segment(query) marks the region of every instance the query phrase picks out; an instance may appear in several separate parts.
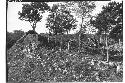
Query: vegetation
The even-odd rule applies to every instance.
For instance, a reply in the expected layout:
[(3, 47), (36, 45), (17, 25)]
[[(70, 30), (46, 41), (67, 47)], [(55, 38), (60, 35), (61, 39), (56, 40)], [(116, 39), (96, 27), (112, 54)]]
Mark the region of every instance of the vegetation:
[(43, 13), (47, 10), (49, 10), (49, 7), (47, 3), (43, 2), (39, 3), (40, 2), (33, 2), (29, 4), (23, 4), (22, 11), (21, 13), (20, 10), (18, 14), (20, 15), (19, 19), (22, 20), (30, 22), (31, 25), (34, 31), (35, 31), (36, 25), (36, 23), (41, 21), (42, 17), (42, 14), (40, 13)]
[[(78, 42), (79, 40), (79, 51), (81, 48), (80, 49), (81, 46), (81, 38), (80, 40), (81, 34), (85, 32), (86, 26), (88, 24), (88, 23), (83, 20), (92, 16), (90, 15), (92, 14), (90, 14), (96, 6), (95, 5), (94, 1), (66, 1), (66, 2), (65, 6), (70, 9), (70, 11), (74, 12), (76, 16), (81, 18), (82, 21), (80, 25), (79, 36), (78, 35), (79, 39)], [(78, 6), (77, 7), (75, 6), (77, 3)], [(85, 23), (86, 25), (84, 25)]]
[(95, 19), (96, 20), (91, 21), (91, 22), (93, 25), (94, 26), (99, 30), (99, 33), (104, 34), (105, 34), (105, 43), (107, 51), (107, 61), (109, 61), (108, 57), (109, 59), (108, 46), (108, 39), (109, 33), (111, 37), (116, 36), (113, 38), (117, 38), (119, 39), (118, 37), (122, 36), (123, 27), (122, 24), (123, 26), (122, 22), (123, 24), (122, 20), (123, 16), (122, 17), (123, 13), (122, 15), (123, 11), (122, 3), (123, 5), (123, 3), (110, 2), (108, 5), (109, 6), (105, 6), (101, 9), (103, 9), (98, 15)]
[(12, 33), (13, 32), (7, 32), (7, 43), (6, 41), (7, 45), (6, 48), (7, 46), (7, 50), (13, 46), (16, 42), (18, 40), (23, 36), (25, 32), (20, 30), (16, 30)]
[[(85, 13), (88, 14), (91, 10), (92, 11), (95, 6), (93, 1), (91, 6), (88, 6), (91, 1), (89, 2), (68, 2), (61, 4), (54, 4), (51, 9), (51, 6), (50, 9), (50, 14), (49, 14), (47, 19), (46, 28), (48, 28), (49, 32), (48, 34), (44, 33), (38, 34), (34, 29), (27, 32), (25, 32), (18, 30), (14, 31), (13, 33), (7, 32), (7, 75), (8, 73), (7, 79), (8, 81), (21, 83), (30, 82), (122, 82), (123, 80), (123, 37), (122, 39), (123, 33), (123, 28), (122, 24), (123, 18), (122, 19), (123, 13), (123, 7), (122, 9), (123, 3), (111, 2), (102, 8), (102, 10), (98, 15), (91, 19), (89, 25), (91, 25), (97, 29), (99, 31), (95, 34), (91, 34), (85, 33), (82, 30), (83, 27), (85, 28), (89, 26), (85, 25), (84, 26), (81, 23), (81, 28), (79, 32), (74, 34), (69, 34), (70, 30), (72, 30), (76, 28), (77, 24), (76, 25), (76, 20), (69, 9), (67, 8), (73, 6), (73, 4), (77, 3), (81, 9), (79, 10), (83, 10), (84, 6), (86, 7), (90, 7), (90, 10), (84, 10), (89, 12)], [(35, 21), (39, 22), (41, 18), (38, 20), (34, 18), (33, 19), (34, 15), (32, 18), (32, 22)], [(36, 6), (31, 8), (38, 8), (42, 6), (40, 5), (34, 5)], [(84, 13), (83, 11), (81, 14), (82, 16)], [(48, 7), (44, 9), (48, 9), (50, 7)], [(30, 17), (29, 20), (26, 21), (30, 21)], [(60, 48), (61, 46), (61, 50), (60, 52)], [(24, 15), (27, 16), (28, 14)], [(89, 17), (91, 17), (90, 14)], [(36, 4), (38, 3), (33, 3)]]
[[(73, 17), (74, 16), (69, 13), (71, 12), (67, 10), (61, 5), (62, 6), (57, 5), (53, 5), (52, 10), (51, 8), (51, 13), (48, 17), (47, 20), (47, 24), (46, 25), (48, 26), (46, 26), (49, 30), (50, 33), (54, 35), (59, 35), (63, 36), (66, 32), (68, 34), (71, 29), (72, 29), (72, 30), (76, 28), (77, 24), (76, 26), (76, 19)], [(62, 36), (61, 39), (61, 46), (60, 47), (62, 47)], [(61, 49), (63, 48), (59, 48)]]

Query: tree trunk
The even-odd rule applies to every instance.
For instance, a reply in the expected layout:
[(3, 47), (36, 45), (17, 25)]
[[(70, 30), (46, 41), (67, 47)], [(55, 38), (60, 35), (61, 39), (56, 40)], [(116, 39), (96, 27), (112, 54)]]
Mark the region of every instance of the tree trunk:
[(50, 39), (49, 37), (51, 36), (49, 36), (50, 34), (50, 29), (49, 31), (48, 38), (48, 43)]
[(33, 27), (33, 31), (35, 31), (35, 27)]
[(80, 53), (81, 46), (80, 48), (81, 43), (80, 36), (81, 38), (81, 33), (79, 33), (79, 49), (78, 49)]
[(67, 51), (69, 51), (70, 45), (70, 40), (69, 39), (68, 44), (67, 48), (68, 46)]
[(120, 42), (121, 42), (119, 38), (119, 44), (120, 46)]
[[(67, 51), (69, 51), (70, 44), (70, 40), (69, 39), (67, 47)], [(69, 38), (68, 34), (68, 30), (67, 33), (67, 37)]]
[(102, 35), (100, 35), (100, 43), (102, 43)]
[(33, 27), (33, 31), (35, 31), (36, 26), (36, 22), (33, 22), (32, 29)]
[(57, 46), (58, 47), (56, 35), (54, 41), (55, 39), (55, 50)]
[(61, 36), (61, 40), (60, 51), (62, 51), (62, 33)]
[(84, 18), (82, 16), (82, 20), (81, 27), (78, 39), (80, 40), (78, 40), (79, 42), (79, 49), (78, 49), (80, 53), (81, 47), (81, 41), (80, 36), (81, 38), (81, 32), (83, 21)]
[(109, 57), (108, 46), (108, 41), (106, 31), (105, 34), (105, 39), (106, 37), (105, 41), (106, 45), (106, 50), (107, 58), (107, 62), (109, 62)]

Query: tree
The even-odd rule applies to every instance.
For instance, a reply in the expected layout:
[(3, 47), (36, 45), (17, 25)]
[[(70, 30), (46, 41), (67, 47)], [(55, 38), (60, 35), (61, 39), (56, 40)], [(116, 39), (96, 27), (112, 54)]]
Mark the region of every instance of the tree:
[[(113, 18), (114, 22), (113, 26), (114, 24), (114, 26), (109, 35), (111, 35), (109, 36), (117, 41), (119, 40), (119, 44), (121, 39), (122, 41), (123, 37), (123, 1), (122, 3), (118, 3), (114, 2), (115, 8), (111, 11), (115, 11), (114, 16), (113, 14), (114, 20)], [(113, 5), (113, 4), (112, 3), (112, 5)]]
[(61, 35), (61, 44), (60, 48), (62, 45), (62, 38), (63, 34), (67, 33), (68, 35), (68, 33), (71, 29), (75, 29), (76, 27), (76, 20), (73, 16), (73, 15), (70, 14), (70, 11), (66, 10), (64, 6), (62, 5), (58, 6), (60, 5), (53, 5), (52, 9), (51, 10), (50, 14), (47, 19), (46, 29), (47, 27), (51, 33), (55, 35)]
[(30, 22), (31, 25), (34, 31), (35, 31), (36, 25), (36, 23), (41, 21), (42, 17), (42, 14), (45, 13), (45, 10), (49, 10), (50, 9), (47, 3), (43, 2), (39, 3), (41, 2), (32, 2), (29, 4), (23, 4), (22, 11), (20, 11), (18, 12), (19, 16), (20, 21), (21, 20), (24, 20)]
[(105, 34), (105, 42), (107, 53), (106, 51), (107, 57), (107, 61), (109, 61), (108, 45), (108, 37), (111, 31), (113, 33), (114, 30), (116, 30), (116, 28), (120, 28), (118, 26), (122, 24), (120, 24), (122, 20), (122, 4), (121, 3), (111, 2), (106, 6), (103, 6), (102, 9), (101, 13), (99, 13), (97, 17), (94, 18), (96, 19), (90, 20), (92, 25), (97, 28), (99, 33), (101, 34)]
[[(87, 18), (91, 17), (90, 13), (91, 13), (96, 6), (95, 5), (94, 1), (66, 1), (66, 7), (67, 7), (72, 11), (77, 14), (75, 15), (79, 17), (82, 19), (81, 25), (79, 26), (81, 26), (79, 32), (79, 51), (81, 48), (80, 49), (81, 42), (81, 38), (80, 40), (81, 36), (81, 33), (84, 33), (85, 32), (85, 28), (86, 28), (84, 25), (84, 21), (85, 23), (84, 19)], [(76, 5), (77, 5), (77, 6), (76, 7)], [(86, 23), (86, 25), (87, 25), (87, 24)]]

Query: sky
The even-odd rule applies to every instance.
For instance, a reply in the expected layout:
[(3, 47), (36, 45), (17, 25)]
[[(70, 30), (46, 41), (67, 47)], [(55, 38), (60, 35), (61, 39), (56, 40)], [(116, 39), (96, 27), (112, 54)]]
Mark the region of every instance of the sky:
[[(32, 28), (29, 22), (23, 21), (18, 19), (19, 15), (18, 16), (18, 11), (21, 11), (22, 9), (22, 4), (27, 3), (25, 2), (10, 2), (8, 3), (7, 18), (7, 31), (12, 32), (15, 30), (21, 30), (27, 32), (25, 31), (32, 30)], [(48, 32), (47, 28), (45, 28), (46, 26), (45, 27), (46, 21), (46, 19), (49, 13), (44, 13), (43, 16), (42, 20), (40, 21), (42, 22), (38, 22), (36, 26), (36, 32), (40, 33), (44, 33)], [(98, 14), (101, 10), (103, 5), (107, 5), (110, 1), (96, 1), (95, 4), (96, 4), (96, 8), (93, 10), (92, 14), (93, 16)], [(78, 22), (78, 26), (76, 27), (79, 27), (75, 30), (70, 32), (73, 33), (78, 32), (79, 30), (80, 25), (79, 25), (81, 21), (81, 18), (77, 18), (76, 16), (76, 18)], [(87, 29), (88, 33), (91, 33), (92, 29), (92, 27), (88, 27)], [(123, 0), (110, 0), (113, 1), (120, 2)], [(53, 6), (51, 5), (55, 2), (51, 3), (47, 4), (51, 6)]]

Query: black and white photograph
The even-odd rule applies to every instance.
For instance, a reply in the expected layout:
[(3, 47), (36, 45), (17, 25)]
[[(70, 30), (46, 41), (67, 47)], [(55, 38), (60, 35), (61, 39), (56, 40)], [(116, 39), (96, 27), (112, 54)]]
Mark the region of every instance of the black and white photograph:
[(81, 82), (79, 83), (86, 82), (123, 82), (123, 0), (73, 0), (54, 0), (40, 0), (31, 0), (27, 1), (21, 0), (6, 0), (6, 72), (6, 83), (42, 83), (47, 82), (51, 83), (60, 82)]

